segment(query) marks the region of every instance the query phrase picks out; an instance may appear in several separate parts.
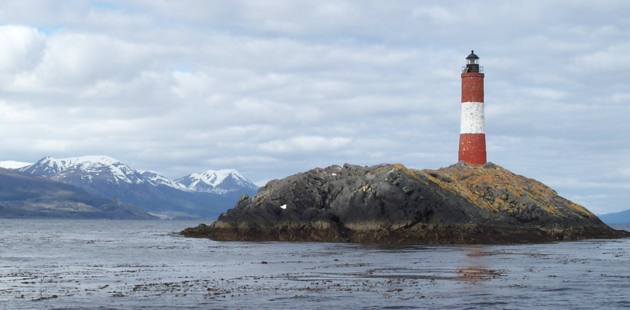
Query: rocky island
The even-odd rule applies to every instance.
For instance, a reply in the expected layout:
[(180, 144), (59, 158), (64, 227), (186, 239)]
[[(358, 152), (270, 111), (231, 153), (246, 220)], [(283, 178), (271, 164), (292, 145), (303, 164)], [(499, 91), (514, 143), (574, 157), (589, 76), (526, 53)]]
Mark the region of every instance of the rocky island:
[(282, 179), (270, 181), (253, 197), (241, 195), (235, 207), (222, 214), (215, 223), (185, 229), (182, 234), (189, 237), (203, 237), (224, 241), (308, 241), (398, 244), (492, 244), (546, 242), (565, 240), (630, 237), (630, 232), (611, 229), (584, 207), (561, 197), (551, 188), (535, 180), (515, 174), (495, 164), (470, 165), (462, 161), (454, 165), (436, 170), (412, 170), (400, 164), (384, 164), (368, 167), (349, 165), (318, 168)]

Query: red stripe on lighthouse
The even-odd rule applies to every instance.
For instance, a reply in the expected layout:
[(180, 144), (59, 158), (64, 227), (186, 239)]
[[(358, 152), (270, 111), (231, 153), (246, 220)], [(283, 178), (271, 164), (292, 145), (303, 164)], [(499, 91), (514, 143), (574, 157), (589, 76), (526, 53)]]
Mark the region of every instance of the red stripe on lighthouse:
[(483, 84), (484, 74), (482, 73), (461, 73), (462, 83), (462, 92), (461, 94), (462, 98), (461, 102), (484, 102), (484, 82)]
[(464, 161), (470, 164), (485, 164), (487, 160), (486, 155), (486, 147), (485, 134), (467, 134), (463, 133), (460, 134), (459, 153), (459, 161)]

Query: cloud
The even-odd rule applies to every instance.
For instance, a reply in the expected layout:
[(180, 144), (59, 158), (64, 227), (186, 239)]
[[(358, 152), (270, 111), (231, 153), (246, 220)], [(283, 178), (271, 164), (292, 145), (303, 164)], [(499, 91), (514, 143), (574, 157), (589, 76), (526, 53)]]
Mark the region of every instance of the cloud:
[(113, 81), (126, 82), (130, 80), (140, 71), (146, 67), (145, 61), (149, 55), (148, 50), (145, 46), (132, 44), (119, 40), (99, 35), (69, 34), (64, 33), (47, 38), (45, 53), (40, 61), (32, 70), (18, 74), (13, 82), (6, 89), (10, 91), (29, 92), (44, 91), (48, 90), (61, 92), (72, 91), (101, 82)]
[(307, 136), (301, 136), (299, 137), (295, 137), (285, 140), (278, 140), (262, 143), (259, 147), (259, 149), (265, 152), (274, 153), (317, 152), (319, 153), (324, 152), (337, 150), (348, 145), (351, 141), (350, 139), (341, 137), (335, 137)]
[(36, 29), (24, 26), (10, 25), (0, 26), (0, 71), (5, 75), (10, 74), (14, 74), (30, 70), (38, 65), (42, 59), (46, 45), (46, 40), (44, 35)]
[(412, 13), (413, 17), (417, 18), (422, 19), (426, 18), (433, 22), (437, 24), (450, 24), (457, 23), (462, 17), (457, 15), (452, 11), (445, 7), (437, 6), (426, 6), (424, 7), (418, 7), (414, 9)]

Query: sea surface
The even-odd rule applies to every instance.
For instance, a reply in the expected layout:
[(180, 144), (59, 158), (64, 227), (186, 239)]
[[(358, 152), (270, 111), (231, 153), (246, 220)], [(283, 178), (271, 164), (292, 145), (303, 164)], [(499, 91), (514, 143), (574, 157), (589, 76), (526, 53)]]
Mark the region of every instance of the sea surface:
[[(184, 238), (174, 233), (199, 222), (185, 221), (12, 220), (0, 220), (0, 309), (363, 309), (618, 309), (630, 307), (630, 239), (612, 240), (594, 240), (533, 245), (486, 246), (419, 246), (395, 247), (333, 243), (227, 242)], [(630, 229), (628, 225), (616, 227)]]

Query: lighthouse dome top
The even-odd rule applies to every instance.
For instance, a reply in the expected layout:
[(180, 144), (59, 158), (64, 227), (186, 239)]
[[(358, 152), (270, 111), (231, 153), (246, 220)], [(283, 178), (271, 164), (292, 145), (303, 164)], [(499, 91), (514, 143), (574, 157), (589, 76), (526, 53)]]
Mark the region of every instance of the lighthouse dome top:
[(474, 52), (474, 50), (471, 50), (471, 54), (470, 54), (465, 58), (468, 59), (479, 59), (479, 58)]
[(480, 72), (479, 69), (479, 58), (474, 52), (474, 50), (471, 50), (471, 54), (467, 56), (466, 61), (467, 65), (465, 69), (466, 72)]

